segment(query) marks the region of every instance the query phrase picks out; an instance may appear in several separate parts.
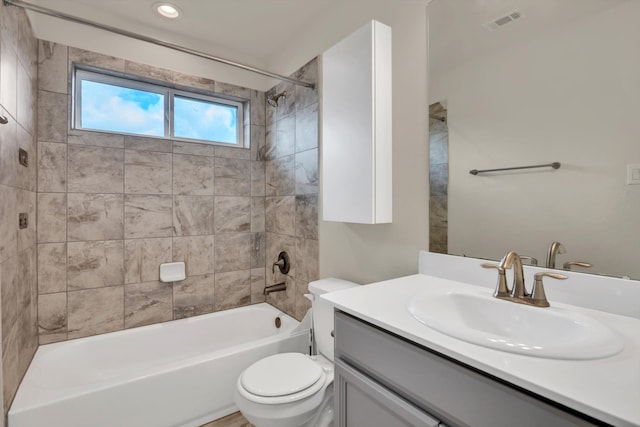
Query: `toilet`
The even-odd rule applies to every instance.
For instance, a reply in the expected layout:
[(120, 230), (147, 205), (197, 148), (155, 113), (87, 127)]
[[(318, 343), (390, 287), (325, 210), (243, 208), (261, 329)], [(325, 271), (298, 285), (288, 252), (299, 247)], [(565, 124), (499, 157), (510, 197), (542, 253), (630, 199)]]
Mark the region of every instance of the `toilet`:
[(334, 320), (333, 306), (319, 299), (321, 294), (359, 286), (354, 283), (338, 279), (329, 278), (311, 282), (308, 287), (311, 294), (313, 335), (317, 350), (317, 355), (308, 355), (301, 353), (283, 353), (270, 356), (257, 361), (242, 372), (237, 381), (234, 399), (236, 404), (246, 419), (257, 427), (300, 427), (304, 426), (323, 427), (331, 426), (333, 419), (333, 405), (334, 353), (333, 332)]

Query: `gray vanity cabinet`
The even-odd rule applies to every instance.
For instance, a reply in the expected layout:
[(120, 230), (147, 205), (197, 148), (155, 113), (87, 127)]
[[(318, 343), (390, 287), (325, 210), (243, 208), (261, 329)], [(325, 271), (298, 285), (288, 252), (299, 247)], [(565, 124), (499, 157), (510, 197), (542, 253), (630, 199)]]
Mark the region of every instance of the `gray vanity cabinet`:
[(340, 427), (387, 427), (420, 426), (438, 427), (453, 426), (496, 427), (585, 426), (606, 425), (582, 415), (571, 412), (523, 391), (405, 340), (337, 310), (335, 320), (335, 426)]

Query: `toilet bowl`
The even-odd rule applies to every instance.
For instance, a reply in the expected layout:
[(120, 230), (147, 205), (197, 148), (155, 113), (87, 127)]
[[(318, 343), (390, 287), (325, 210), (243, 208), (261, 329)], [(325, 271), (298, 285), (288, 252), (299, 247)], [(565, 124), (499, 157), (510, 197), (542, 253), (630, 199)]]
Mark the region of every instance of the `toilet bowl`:
[(312, 302), (313, 334), (318, 354), (308, 355), (301, 353), (281, 353), (261, 359), (250, 366), (237, 379), (234, 401), (246, 419), (257, 427), (327, 427), (333, 424), (333, 380), (334, 376), (333, 357), (333, 307), (319, 298), (321, 294), (354, 287), (358, 284), (337, 279), (324, 279), (309, 283)]

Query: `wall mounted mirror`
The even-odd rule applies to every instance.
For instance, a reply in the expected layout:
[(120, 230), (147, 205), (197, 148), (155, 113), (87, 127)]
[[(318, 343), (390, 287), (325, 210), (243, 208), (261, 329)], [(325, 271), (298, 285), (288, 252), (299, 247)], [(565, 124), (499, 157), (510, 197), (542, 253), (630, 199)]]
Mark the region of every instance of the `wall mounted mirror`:
[[(640, 2), (632, 0), (434, 0), (429, 4), (430, 48), (430, 221), (431, 251), (499, 260), (509, 249), (534, 258), (544, 267), (549, 244), (560, 241), (567, 252), (557, 256), (558, 269), (571, 260), (592, 263), (590, 268), (572, 266), (574, 271), (640, 279), (640, 186), (637, 181), (640, 165), (640, 41)], [(505, 171), (472, 175), (468, 171), (551, 163), (560, 162), (562, 167)]]

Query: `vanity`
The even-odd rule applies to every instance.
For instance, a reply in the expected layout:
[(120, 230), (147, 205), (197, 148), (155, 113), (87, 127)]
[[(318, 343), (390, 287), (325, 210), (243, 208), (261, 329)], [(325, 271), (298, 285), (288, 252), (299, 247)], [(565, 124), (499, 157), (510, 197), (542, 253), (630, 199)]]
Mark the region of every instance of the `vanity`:
[[(570, 278), (557, 285), (553, 282), (547, 284), (550, 308), (530, 307), (492, 298), (496, 277), (480, 267), (482, 260), (466, 259), (430, 253), (420, 253), (420, 274), (377, 283), (327, 295), (326, 299), (335, 304), (335, 386), (336, 426), (590, 426), (595, 425), (640, 426), (640, 322), (637, 310), (628, 300), (640, 301), (639, 282), (567, 272)], [(590, 279), (584, 293), (572, 301), (569, 290)], [(545, 269), (525, 268), (525, 281), (530, 288), (532, 275)], [(610, 299), (601, 297), (607, 289), (598, 286), (608, 286), (613, 292)]]

